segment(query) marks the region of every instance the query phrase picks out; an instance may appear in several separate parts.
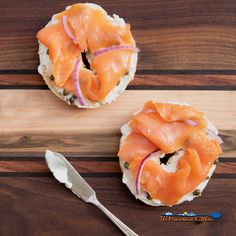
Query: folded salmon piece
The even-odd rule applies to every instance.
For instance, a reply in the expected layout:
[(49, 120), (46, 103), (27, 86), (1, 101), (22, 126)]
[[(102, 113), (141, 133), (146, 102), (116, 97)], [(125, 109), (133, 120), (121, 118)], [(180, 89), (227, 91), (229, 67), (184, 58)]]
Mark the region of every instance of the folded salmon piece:
[[(42, 49), (46, 48), (49, 54), (50, 63), (45, 63), (46, 51), (41, 52), (39, 72), (42, 74), (50, 88), (53, 88), (55, 93), (62, 91), (66, 94), (65, 98), (67, 98), (68, 91), (74, 97), (82, 97), (85, 105), (77, 104), (86, 107), (86, 103), (92, 107), (101, 104), (110, 102), (122, 92), (133, 78), (136, 68), (138, 50), (135, 46), (135, 42), (130, 31), (130, 25), (125, 23), (122, 19), (115, 15), (111, 17), (100, 6), (93, 4), (73, 4), (62, 12), (54, 15), (50, 23), (36, 34)], [(45, 66), (47, 70), (52, 63), (52, 71), (53, 81), (48, 80), (45, 75)], [(79, 69), (75, 67), (80, 61), (80, 65)]]
[(122, 128), (122, 137), (118, 154), (123, 172), (123, 179), (136, 197), (148, 204), (155, 205), (166, 205), (170, 206), (178, 204), (186, 200), (191, 200), (197, 195), (196, 192), (201, 192), (206, 185), (215, 168), (215, 161), (222, 152), (219, 141), (219, 137), (215, 133), (215, 138), (209, 137), (207, 130), (210, 124), (203, 113), (188, 105), (168, 103), (156, 103), (149, 101), (144, 106), (142, 110), (132, 117), (128, 124), (124, 125), (127, 129)]

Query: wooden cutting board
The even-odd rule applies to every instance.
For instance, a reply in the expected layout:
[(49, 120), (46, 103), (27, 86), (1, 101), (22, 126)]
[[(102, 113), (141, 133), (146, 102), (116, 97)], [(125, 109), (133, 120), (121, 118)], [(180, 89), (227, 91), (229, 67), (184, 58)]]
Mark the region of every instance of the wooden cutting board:
[[(235, 226), (236, 150), (236, 91), (236, 32), (234, 24), (236, 20), (236, 1), (217, 1), (212, 2), (183, 0), (177, 1), (151, 1), (147, 4), (140, 0), (130, 1), (119, 0), (114, 2), (98, 1), (110, 14), (114, 12), (124, 17), (132, 26), (134, 35), (138, 45), (141, 49), (136, 77), (125, 92), (113, 103), (98, 109), (85, 110), (66, 105), (51, 93), (37, 72), (38, 63), (36, 33), (50, 18), (52, 14), (61, 10), (73, 1), (64, 1), (52, 0), (49, 7), (48, 1), (2, 1), (0, 35), (0, 226), (0, 235), (117, 235), (121, 234), (98, 209), (79, 200), (67, 189), (53, 178), (44, 161), (44, 151), (49, 149), (63, 153), (94, 188), (101, 202), (136, 232), (141, 235), (186, 235), (233, 235)], [(150, 99), (158, 101), (178, 101), (188, 103), (203, 111), (219, 130), (224, 141), (222, 154), (215, 173), (200, 198), (171, 208), (165, 207), (150, 207), (136, 200), (122, 183), (117, 154), (120, 136), (120, 128), (143, 103)], [(185, 211), (204, 214), (216, 211), (223, 213), (223, 218), (219, 222), (197, 224), (193, 223), (160, 222), (160, 214), (167, 211), (181, 214)]]

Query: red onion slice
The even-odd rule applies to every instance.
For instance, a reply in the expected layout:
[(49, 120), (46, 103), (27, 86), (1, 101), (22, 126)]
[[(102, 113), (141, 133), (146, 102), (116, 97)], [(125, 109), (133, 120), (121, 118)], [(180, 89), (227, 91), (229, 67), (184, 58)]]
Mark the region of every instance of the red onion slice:
[(140, 49), (134, 46), (126, 45), (115, 45), (117, 46), (106, 47), (108, 48), (103, 48), (98, 50), (93, 53), (93, 57), (95, 57), (102, 54), (107, 52), (109, 51), (116, 50), (125, 49), (130, 50), (135, 52), (139, 52), (140, 50)]
[[(213, 140), (215, 140), (221, 144), (223, 143), (223, 141), (213, 129), (207, 128), (206, 129), (206, 133), (209, 138)], [(184, 122), (194, 127), (197, 125), (197, 122), (195, 122), (191, 120), (188, 120)]]
[(138, 169), (138, 172), (136, 177), (135, 186), (137, 195), (141, 194), (140, 193), (140, 184), (141, 174), (144, 167), (144, 165), (148, 159), (149, 159), (152, 154), (159, 150), (158, 148), (157, 150), (156, 150), (153, 152), (149, 154), (142, 160), (140, 165)]
[(215, 140), (220, 144), (224, 143), (223, 142), (223, 140), (212, 130), (208, 128), (206, 128), (206, 133), (209, 138), (213, 140)]
[(74, 84), (76, 91), (76, 95), (78, 100), (80, 104), (80, 105), (84, 106), (85, 104), (85, 100), (82, 94), (82, 92), (80, 88), (79, 81), (79, 72), (82, 67), (82, 60), (80, 59), (78, 59), (75, 64), (75, 67), (72, 75), (73, 77)]
[(69, 38), (75, 43), (75, 37), (70, 30), (70, 29), (67, 22), (67, 16), (63, 16), (62, 20), (63, 22), (63, 26), (66, 33)]
[(151, 113), (156, 111), (154, 110), (149, 108), (144, 112), (147, 113)]
[(191, 120), (187, 120), (184, 122), (194, 127), (197, 125), (197, 122)]

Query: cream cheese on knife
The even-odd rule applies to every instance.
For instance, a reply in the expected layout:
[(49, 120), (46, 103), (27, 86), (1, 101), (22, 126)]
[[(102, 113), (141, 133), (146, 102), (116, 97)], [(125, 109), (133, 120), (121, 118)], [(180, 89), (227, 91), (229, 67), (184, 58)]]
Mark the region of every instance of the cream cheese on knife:
[(56, 179), (61, 183), (64, 183), (66, 187), (70, 188), (72, 187), (72, 183), (68, 180), (68, 172), (67, 168), (65, 164), (60, 158), (60, 156), (61, 154), (53, 152), (49, 150), (47, 150), (45, 156), (46, 161), (49, 168), (53, 174)]

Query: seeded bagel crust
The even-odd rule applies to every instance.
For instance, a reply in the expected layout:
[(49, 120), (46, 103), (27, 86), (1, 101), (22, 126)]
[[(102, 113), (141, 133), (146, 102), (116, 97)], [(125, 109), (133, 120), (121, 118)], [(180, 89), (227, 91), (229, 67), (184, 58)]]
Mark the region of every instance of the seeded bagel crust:
[[(106, 104), (110, 104), (113, 101), (125, 90), (128, 85), (133, 79), (136, 71), (137, 59), (138, 57), (137, 52), (132, 52), (131, 57), (129, 70), (127, 74), (121, 78), (119, 84), (109, 92), (109, 94), (100, 102), (93, 102), (85, 98), (85, 105), (83, 106), (79, 104), (77, 100), (74, 100), (74, 102), (71, 102), (71, 98), (73, 98), (73, 94), (69, 94), (65, 96), (63, 94), (63, 89), (55, 86), (54, 82), (50, 78), (52, 74), (53, 65), (50, 59), (48, 53), (47, 55), (48, 48), (46, 47), (39, 41), (39, 48), (38, 55), (39, 53), (40, 64), (38, 67), (38, 71), (42, 76), (44, 80), (50, 89), (56, 96), (65, 101), (69, 104), (73, 104), (79, 108), (96, 108)], [(113, 24), (118, 25), (125, 27), (125, 21), (114, 13), (113, 17), (108, 16), (108, 20), (112, 22)], [(89, 3), (85, 3), (92, 8), (98, 9), (104, 12), (104, 10), (98, 5)], [(52, 18), (46, 26), (54, 24), (57, 22), (54, 16)], [(67, 10), (70, 6), (66, 8)]]
[[(135, 183), (135, 179), (129, 169), (125, 168), (124, 162), (120, 157), (119, 162), (120, 166), (123, 173), (122, 182), (127, 185), (128, 188), (135, 197), (135, 198), (140, 200), (146, 204), (153, 206), (165, 206), (165, 204), (160, 201), (161, 200), (155, 199), (149, 199), (147, 193), (141, 190), (139, 195), (137, 195), (136, 190)], [(184, 152), (183, 151), (179, 151), (178, 153), (170, 158), (168, 162), (168, 165), (163, 165), (163, 168), (167, 171), (175, 170), (175, 165), (182, 156)], [(121, 131), (122, 135), (120, 141), (120, 147), (121, 147), (132, 130), (128, 122), (121, 127)], [(202, 192), (206, 186), (212, 175), (216, 167), (216, 164), (213, 164), (213, 165), (209, 171), (207, 176), (209, 177), (197, 186), (195, 189), (199, 189), (201, 193)], [(189, 193), (182, 197), (176, 205), (183, 203), (185, 201), (192, 201), (195, 197), (199, 197), (193, 193), (194, 191), (193, 192), (189, 192)], [(160, 151), (158, 151), (156, 152), (149, 157), (153, 159), (153, 160), (157, 160), (164, 156), (166, 154)], [(214, 132), (218, 134), (218, 131), (214, 125), (205, 117), (208, 122), (208, 127), (209, 129), (214, 130)], [(170, 103), (177, 104), (187, 105), (189, 104), (176, 102), (172, 102)], [(139, 111), (134, 113), (134, 115), (135, 115), (142, 110), (140, 109)]]

